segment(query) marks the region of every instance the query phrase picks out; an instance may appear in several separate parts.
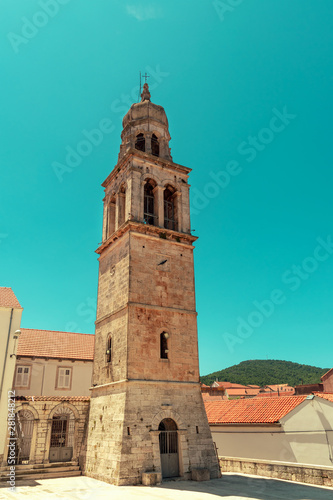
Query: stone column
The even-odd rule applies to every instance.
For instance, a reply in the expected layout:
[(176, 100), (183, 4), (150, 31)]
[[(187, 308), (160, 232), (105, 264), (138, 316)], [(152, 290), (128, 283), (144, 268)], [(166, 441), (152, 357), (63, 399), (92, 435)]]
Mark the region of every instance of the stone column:
[(151, 154), (152, 151), (151, 146), (151, 140), (152, 134), (148, 132), (145, 135), (145, 152)]
[(125, 216), (124, 212), (125, 208), (125, 194), (123, 193), (118, 193), (116, 196), (115, 218), (115, 230), (116, 230), (123, 224), (125, 220)]
[(159, 227), (163, 228), (164, 226), (164, 192), (165, 188), (161, 186), (156, 186), (153, 191), (154, 195), (155, 207), (155, 215), (157, 216), (156, 221), (156, 225)]
[(110, 202), (108, 206), (108, 219), (107, 238), (111, 236), (110, 235), (114, 233), (115, 229), (115, 217), (116, 207), (115, 202)]
[(180, 191), (176, 191), (173, 196), (174, 202), (175, 216), (176, 226), (175, 230), (179, 232), (182, 232), (182, 198), (181, 193)]
[(108, 212), (109, 198), (110, 197), (106, 196), (103, 201), (104, 202), (103, 211), (103, 230), (102, 241), (105, 241), (108, 237)]

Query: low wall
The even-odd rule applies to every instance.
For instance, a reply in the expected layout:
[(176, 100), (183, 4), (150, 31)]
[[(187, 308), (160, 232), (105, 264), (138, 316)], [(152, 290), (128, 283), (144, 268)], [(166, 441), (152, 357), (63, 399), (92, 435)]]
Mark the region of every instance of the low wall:
[(260, 460), (226, 457), (219, 457), (220, 466), (222, 472), (232, 472), (256, 475), (266, 477), (293, 481), (329, 487), (333, 487), (333, 467), (324, 467), (302, 464), (296, 464), (285, 462), (276, 462)]

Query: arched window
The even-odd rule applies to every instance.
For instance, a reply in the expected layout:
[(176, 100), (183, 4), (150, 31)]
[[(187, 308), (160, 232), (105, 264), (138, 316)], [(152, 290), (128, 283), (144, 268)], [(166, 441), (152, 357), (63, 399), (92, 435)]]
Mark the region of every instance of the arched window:
[(175, 204), (175, 200), (174, 196), (175, 190), (170, 186), (168, 186), (164, 191), (164, 228), (172, 230), (176, 230), (176, 221)]
[(110, 335), (107, 340), (106, 360), (107, 363), (111, 363), (112, 355), (112, 339)]
[(155, 205), (154, 188), (155, 186), (153, 182), (154, 181), (148, 180), (145, 185), (144, 188), (144, 220), (146, 224), (155, 225), (156, 216), (155, 213)]
[(32, 440), (34, 423), (34, 417), (33, 413), (29, 410), (19, 410), (15, 415), (15, 430), (16, 434), (15, 447), (15, 463), (18, 464), (27, 463), (30, 459), (31, 444)]
[(151, 147), (152, 155), (159, 156), (159, 144), (157, 136), (154, 134), (152, 134), (151, 143)]
[(68, 406), (59, 405), (53, 415), (51, 423), (51, 435), (49, 457), (49, 462), (71, 461), (73, 456), (75, 429), (75, 416), (72, 410)]
[(160, 335), (160, 358), (163, 359), (168, 359), (168, 351), (169, 353), (168, 346), (168, 342), (169, 334), (166, 332), (162, 332)]
[(145, 138), (143, 134), (141, 133), (137, 135), (136, 138), (135, 148), (138, 150), (145, 152)]

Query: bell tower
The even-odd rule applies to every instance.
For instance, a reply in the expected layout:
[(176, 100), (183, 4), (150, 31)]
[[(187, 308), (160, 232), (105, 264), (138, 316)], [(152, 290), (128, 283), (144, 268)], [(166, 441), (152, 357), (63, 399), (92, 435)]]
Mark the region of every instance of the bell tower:
[(86, 467), (86, 475), (118, 485), (141, 483), (143, 473), (152, 471), (165, 477), (179, 476), (190, 480), (193, 469), (208, 469), (211, 478), (219, 477), (219, 467), (201, 395), (199, 375), (193, 256), (193, 244), (196, 239), (190, 231), (188, 168), (173, 162), (169, 145), (170, 138), (167, 118), (163, 107), (152, 103), (148, 85), (144, 83), (141, 102), (133, 104), (124, 118), (118, 162), (103, 184), (105, 190), (102, 243), (97, 250), (99, 257), (99, 275), (93, 382), (90, 411)]

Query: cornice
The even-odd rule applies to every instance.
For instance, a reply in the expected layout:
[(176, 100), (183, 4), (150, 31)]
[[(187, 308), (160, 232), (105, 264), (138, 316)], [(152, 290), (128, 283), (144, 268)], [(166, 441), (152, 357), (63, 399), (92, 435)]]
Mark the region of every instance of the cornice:
[(190, 234), (174, 231), (163, 228), (129, 220), (123, 224), (105, 241), (101, 244), (95, 252), (100, 255), (101, 255), (103, 251), (116, 241), (128, 231), (132, 231), (136, 233), (162, 239), (173, 242), (173, 243), (187, 246), (192, 244), (199, 238)]

